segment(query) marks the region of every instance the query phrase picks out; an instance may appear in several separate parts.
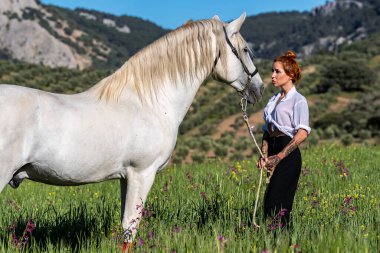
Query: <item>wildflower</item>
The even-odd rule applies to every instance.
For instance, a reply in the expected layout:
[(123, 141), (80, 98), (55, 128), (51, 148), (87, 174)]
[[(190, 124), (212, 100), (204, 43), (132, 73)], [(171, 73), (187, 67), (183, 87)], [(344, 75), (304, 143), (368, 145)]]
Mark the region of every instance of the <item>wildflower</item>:
[(352, 203), (354, 199), (351, 195), (348, 195), (344, 197), (342, 207), (341, 205), (341, 209), (342, 213), (352, 215), (355, 211), (356, 213), (357, 207), (352, 204)]
[(148, 218), (152, 216), (152, 212), (147, 209), (143, 208), (142, 209), (140, 213), (142, 217), (147, 217)]
[(343, 161), (340, 160), (340, 161), (333, 160), (333, 163), (338, 170), (340, 174), (341, 177), (346, 178), (350, 176), (349, 170), (348, 169), (343, 162)]
[(314, 192), (310, 195), (312, 195), (312, 199), (311, 197), (312, 203), (311, 202), (312, 206), (312, 207), (317, 208), (319, 205), (318, 194)]
[(154, 231), (151, 230), (148, 234), (148, 237), (149, 239), (153, 239), (154, 235)]
[(192, 182), (193, 180), (193, 178), (189, 172), (186, 172), (186, 176), (189, 181)]
[(32, 220), (28, 220), (27, 226), (25, 230), (25, 232), (30, 234), (31, 235), (35, 228), (35, 225)]
[(216, 238), (218, 239), (218, 244), (220, 245), (218, 245), (221, 251), (223, 251), (223, 249), (228, 240), (224, 237), (225, 236), (220, 235)]
[(207, 197), (205, 192), (200, 192), (200, 196), (204, 199), (207, 200)]
[(176, 225), (173, 229), (173, 232), (176, 233), (180, 233), (181, 231), (181, 227), (177, 226)]
[(21, 237), (18, 237), (15, 232), (15, 230), (17, 226), (16, 224), (13, 224), (13, 226), (8, 227), (9, 231), (14, 233), (12, 237), (12, 244), (21, 250), (25, 248), (29, 241), (35, 228), (35, 225), (32, 220), (28, 220), (27, 225)]
[(352, 200), (352, 197), (350, 196), (348, 196), (344, 198), (344, 205), (348, 206), (348, 204), (349, 206)]
[(284, 217), (286, 215), (287, 209), (281, 209), (278, 214), (273, 218), (271, 222), (268, 226), (268, 229), (271, 231), (273, 231), (277, 229), (278, 228), (282, 228), (284, 227), (284, 223), (281, 222), (283, 216)]
[(137, 244), (138, 247), (142, 247), (144, 243), (144, 241), (140, 236)]

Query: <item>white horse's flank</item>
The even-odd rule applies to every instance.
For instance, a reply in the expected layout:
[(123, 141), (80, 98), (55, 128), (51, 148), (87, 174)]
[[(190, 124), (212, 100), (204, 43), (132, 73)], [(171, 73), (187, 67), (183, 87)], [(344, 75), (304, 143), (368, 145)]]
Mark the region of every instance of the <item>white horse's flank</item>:
[[(244, 70), (243, 63), (251, 73), (256, 69), (248, 55), (246, 43), (238, 32), (245, 19), (244, 15), (229, 24), (224, 24), (217, 18), (189, 23), (155, 42), (135, 55), (113, 74), (100, 82), (88, 91), (73, 95), (61, 95), (28, 88), (10, 85), (0, 85), (0, 193), (8, 183), (15, 188), (26, 178), (36, 181), (56, 185), (79, 185), (113, 179), (120, 179), (122, 207), (121, 218), (126, 241), (132, 241), (137, 229), (141, 215), (136, 206), (144, 202), (153, 183), (157, 171), (167, 164), (175, 145), (179, 126), (188, 110), (199, 87), (205, 79), (211, 75), (241, 91), (241, 95), (253, 104), (261, 98), (263, 83), (258, 73), (251, 80)], [(242, 62), (232, 53), (222, 28), (225, 27), (228, 38), (237, 49)]]

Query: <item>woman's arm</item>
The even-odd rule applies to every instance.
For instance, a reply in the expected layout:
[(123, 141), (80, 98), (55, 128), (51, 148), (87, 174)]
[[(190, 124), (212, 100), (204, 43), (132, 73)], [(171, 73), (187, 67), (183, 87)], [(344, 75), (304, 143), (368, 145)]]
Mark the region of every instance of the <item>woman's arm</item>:
[(275, 155), (268, 157), (268, 160), (266, 164), (266, 168), (271, 171), (274, 171), (275, 167), (279, 164), (278, 163), (292, 152), (306, 139), (308, 135), (307, 131), (301, 128), (297, 132), (293, 138), (283, 150), (276, 155)]

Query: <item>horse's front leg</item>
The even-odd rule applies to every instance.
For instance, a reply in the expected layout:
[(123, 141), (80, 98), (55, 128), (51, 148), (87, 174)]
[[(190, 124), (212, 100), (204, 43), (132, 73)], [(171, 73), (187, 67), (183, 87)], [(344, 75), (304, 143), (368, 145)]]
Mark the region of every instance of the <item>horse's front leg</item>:
[(127, 251), (132, 251), (133, 247), (133, 241), (137, 232), (144, 208), (145, 201), (153, 183), (156, 174), (156, 170), (150, 170), (148, 169), (142, 172), (135, 172), (133, 169), (128, 172), (128, 181), (124, 179), (120, 179), (121, 197), (121, 215), (122, 225), (123, 231), (124, 243), (123, 249)]

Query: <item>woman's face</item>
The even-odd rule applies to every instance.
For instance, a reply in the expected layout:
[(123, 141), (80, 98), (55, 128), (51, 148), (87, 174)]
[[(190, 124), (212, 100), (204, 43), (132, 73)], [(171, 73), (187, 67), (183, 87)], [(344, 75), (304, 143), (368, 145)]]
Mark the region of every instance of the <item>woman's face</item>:
[(277, 61), (273, 63), (272, 70), (272, 84), (276, 87), (282, 87), (286, 85), (292, 85), (292, 81), (291, 77), (287, 75), (283, 67), (283, 63)]

